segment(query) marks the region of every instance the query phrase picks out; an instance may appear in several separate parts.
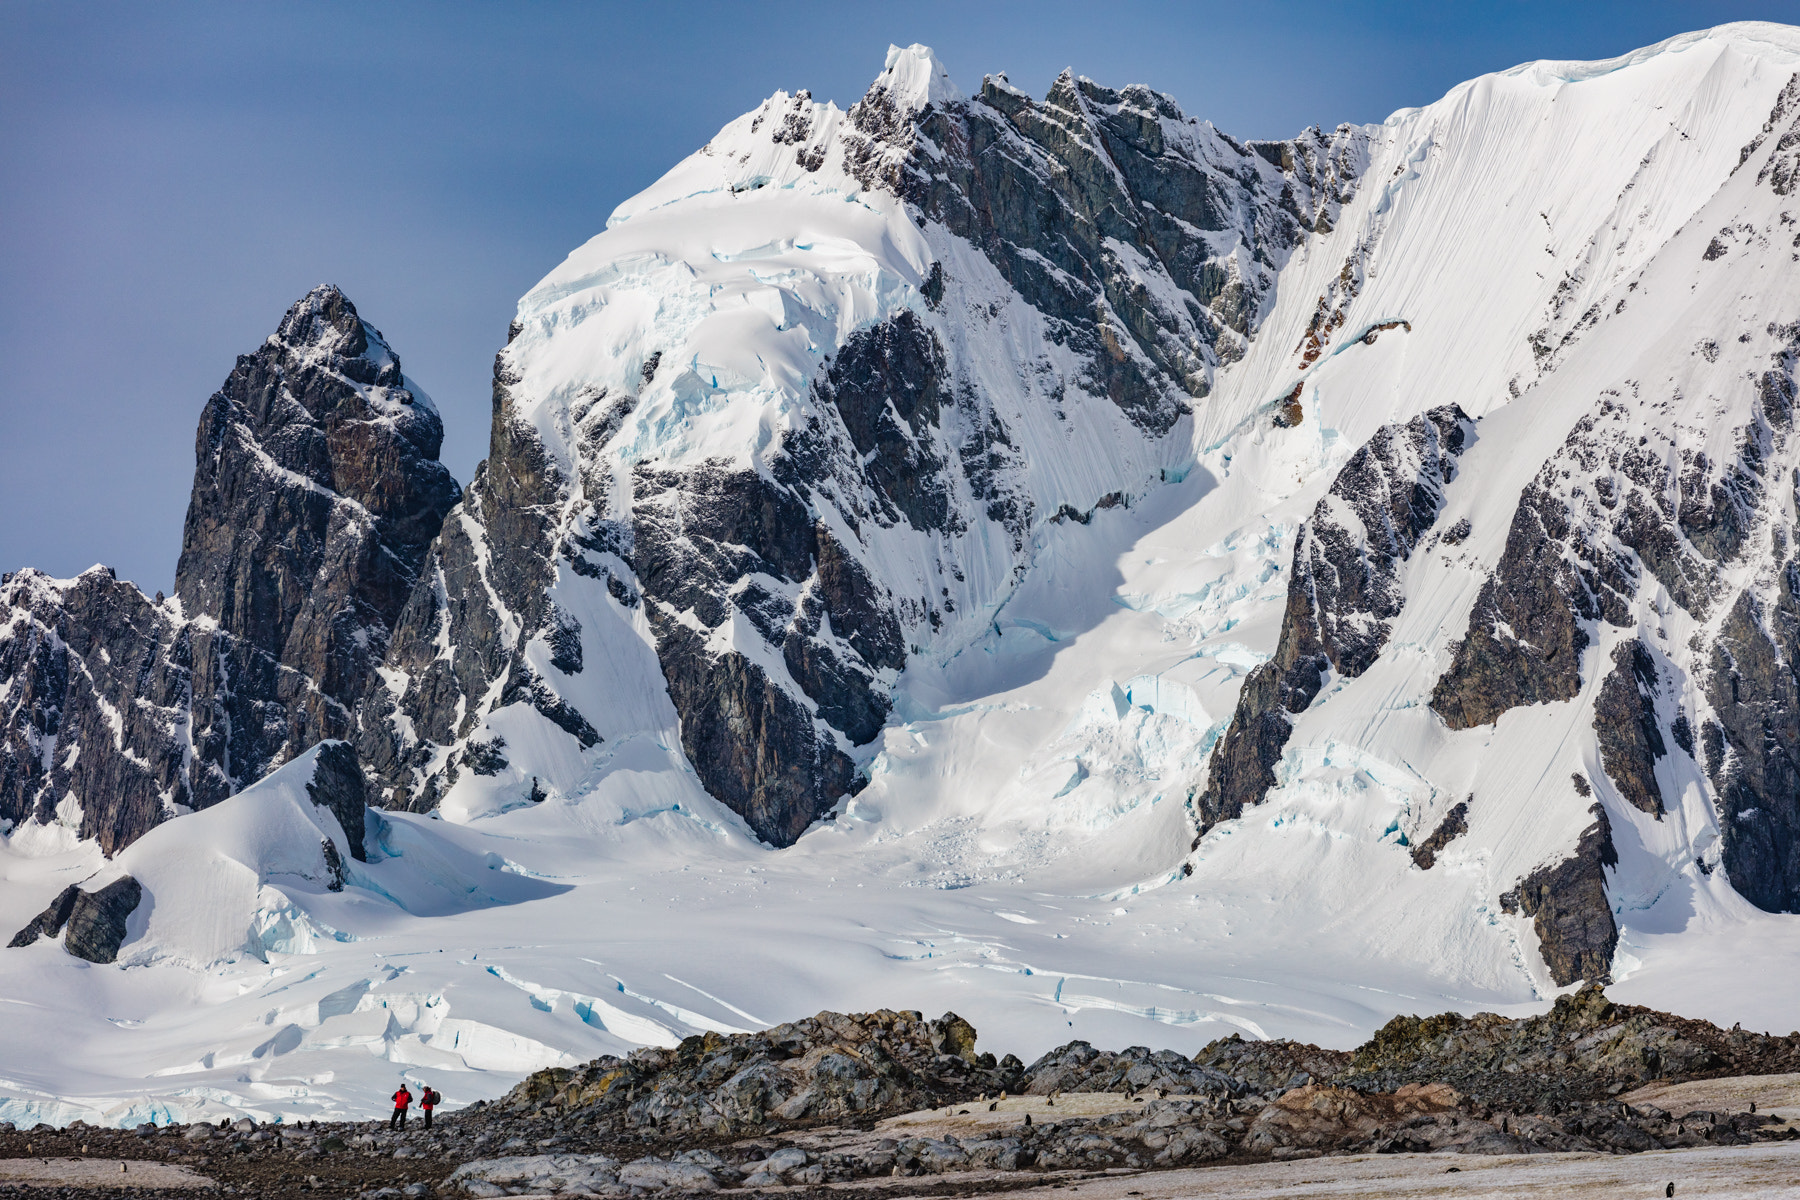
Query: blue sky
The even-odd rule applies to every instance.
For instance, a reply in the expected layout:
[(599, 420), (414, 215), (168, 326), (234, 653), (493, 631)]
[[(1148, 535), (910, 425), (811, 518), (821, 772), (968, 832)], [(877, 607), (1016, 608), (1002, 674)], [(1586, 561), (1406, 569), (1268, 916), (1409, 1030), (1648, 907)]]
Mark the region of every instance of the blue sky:
[(1238, 137), (1285, 137), (1312, 123), (1377, 122), (1397, 108), (1429, 102), (1463, 79), (1533, 58), (1602, 58), (1728, 19), (1800, 20), (1800, 3), (1150, 3), (526, 4), (45, 4), (0, 0), (0, 570), (31, 565), (65, 576), (102, 561), (151, 590), (170, 587), (192, 473), (194, 428), (204, 400), (310, 285), (337, 282), (384, 333), (445, 415), (445, 463), (465, 483), (487, 446), (490, 367), (519, 294), (602, 226), (610, 210), (773, 90), (803, 88), (848, 106), (880, 69), (888, 42), (931, 44), (967, 92), (992, 70), (1039, 95), (1064, 65), (1106, 83), (1147, 82)]

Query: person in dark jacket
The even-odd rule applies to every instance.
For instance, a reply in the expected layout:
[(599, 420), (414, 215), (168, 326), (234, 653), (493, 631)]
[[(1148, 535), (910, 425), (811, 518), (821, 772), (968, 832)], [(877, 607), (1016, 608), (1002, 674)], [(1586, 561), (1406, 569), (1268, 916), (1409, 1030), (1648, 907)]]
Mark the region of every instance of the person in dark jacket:
[(423, 1116), (424, 1129), (430, 1130), (432, 1126), (432, 1117), (435, 1106), (442, 1102), (442, 1096), (428, 1085), (422, 1085), (422, 1094), (420, 1098), (420, 1104)]
[(403, 1082), (400, 1087), (393, 1095), (394, 1109), (390, 1122), (390, 1129), (404, 1130), (408, 1111), (413, 1099), (412, 1094)]

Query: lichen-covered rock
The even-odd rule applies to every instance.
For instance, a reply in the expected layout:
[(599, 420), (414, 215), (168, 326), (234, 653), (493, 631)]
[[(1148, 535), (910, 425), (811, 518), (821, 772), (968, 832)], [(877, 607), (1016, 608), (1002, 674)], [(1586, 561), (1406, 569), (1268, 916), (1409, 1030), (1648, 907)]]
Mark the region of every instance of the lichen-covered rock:
[(1141, 1046), (1116, 1052), (1099, 1050), (1080, 1040), (1049, 1051), (1025, 1069), (1027, 1095), (1046, 1095), (1055, 1092), (1123, 1092), (1136, 1094), (1237, 1096), (1247, 1094), (1273, 1094), (1340, 1071), (1347, 1057), (1344, 1053), (1284, 1040), (1248, 1041), (1236, 1034), (1210, 1043), (1191, 1059), (1172, 1050), (1153, 1051)]
[(1353, 1052), (1347, 1067), (1328, 1082), (1361, 1090), (1391, 1091), (1406, 1083), (1445, 1082), (1476, 1101), (1519, 1111), (1543, 1111), (1567, 1103), (1596, 1100), (1652, 1079), (1700, 1078), (1713, 1075), (1778, 1073), (1800, 1068), (1800, 1036), (1781, 1037), (1730, 1030), (1637, 1006), (1613, 1004), (1596, 984), (1558, 998), (1548, 1013), (1530, 1018), (1508, 1018), (1493, 1014), (1396, 1017)]
[(914, 1110), (1022, 1084), (1018, 1071), (974, 1053), (974, 1029), (953, 1013), (929, 1022), (916, 1013), (883, 1011), (854, 1015), (826, 1013), (752, 1034), (693, 1036), (671, 1050), (643, 1048), (622, 1059), (608, 1055), (575, 1069), (559, 1068), (533, 1074), (505, 1098), (514, 1109), (575, 1111), (617, 1130), (651, 1129), (666, 1135), (684, 1131), (734, 1135), (836, 1119)]
[(1335, 1149), (1373, 1134), (1382, 1124), (1418, 1114), (1455, 1111), (1461, 1097), (1448, 1084), (1437, 1083), (1425, 1085), (1406, 1084), (1392, 1093), (1367, 1093), (1315, 1083), (1289, 1090), (1262, 1110), (1251, 1123), (1243, 1148), (1253, 1153), (1272, 1153), (1279, 1148), (1295, 1146), (1318, 1150)]

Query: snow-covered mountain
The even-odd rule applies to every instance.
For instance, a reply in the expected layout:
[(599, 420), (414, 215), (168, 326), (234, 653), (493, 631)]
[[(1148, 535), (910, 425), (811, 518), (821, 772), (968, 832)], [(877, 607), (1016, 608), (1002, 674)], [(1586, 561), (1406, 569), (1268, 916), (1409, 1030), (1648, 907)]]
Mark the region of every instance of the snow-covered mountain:
[(1599, 63), (1529, 63), (1373, 125), (1242, 144), (1141, 86), (1116, 91), (1066, 73), (1040, 102), (993, 76), (965, 97), (926, 48), (893, 49), (869, 94), (848, 110), (779, 92), (633, 200), (524, 298), (495, 368), (491, 455), (461, 494), (435, 459), (441, 427), (380, 336), (329, 288), (305, 298), (207, 406), (176, 600), (150, 599), (101, 570), (72, 581), (9, 575), (0, 641), (0, 813), (8, 822), (0, 918), (33, 928), (0, 986), (78, 1042), (11, 1071), (6, 1112), (121, 1118), (225, 1104), (304, 1114), (362, 1110), (403, 1070), (468, 1100), (504, 1081), (445, 1082), (444, 1072), (518, 1073), (612, 1049), (829, 1008), (954, 1006), (998, 1049), (1027, 1054), (1067, 1039), (1198, 1044), (1230, 1029), (1347, 1045), (1397, 1010), (1525, 1006), (1578, 979), (1721, 1021), (1784, 1020), (1800, 910), (1800, 456), (1791, 435), (1800, 329), (1800, 30), (1739, 23)]

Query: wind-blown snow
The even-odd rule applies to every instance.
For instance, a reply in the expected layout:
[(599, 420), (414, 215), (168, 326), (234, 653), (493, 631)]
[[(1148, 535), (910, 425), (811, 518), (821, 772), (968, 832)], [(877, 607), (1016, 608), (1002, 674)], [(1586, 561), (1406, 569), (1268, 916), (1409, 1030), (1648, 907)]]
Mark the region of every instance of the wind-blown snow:
[[(1171, 438), (1149, 443), (1104, 405), (1053, 424), (1025, 363), (1056, 354), (1042, 322), (983, 257), (843, 169), (836, 107), (779, 93), (632, 200), (520, 302), (514, 398), (588, 502), (593, 464), (760, 463), (808, 407), (819, 364), (860, 327), (912, 308), (934, 261), (952, 282), (942, 329), (985, 332), (945, 351), (985, 386), (1017, 436), (1039, 511), (1093, 501), (1099, 479), (1169, 477), (1123, 506), (1037, 530), (1031, 569), (1015, 584), (1004, 557), (970, 546), (962, 624), (911, 662), (860, 794), (784, 852), (764, 848), (691, 775), (644, 623), (584, 580), (559, 579), (553, 599), (581, 623), (586, 671), (561, 677), (534, 643), (530, 662), (597, 723), (605, 740), (584, 753), (527, 705), (488, 718), (513, 763), (496, 777), (464, 776), (436, 817), (389, 813), (371, 823), (372, 862), (328, 892), (319, 843), (342, 836), (304, 794), (305, 758), (215, 809), (165, 824), (109, 865), (92, 849), (18, 831), (0, 853), (0, 933), (20, 927), (68, 882), (129, 869), (147, 891), (117, 968), (79, 963), (49, 941), (9, 955), (0, 1001), (35, 1036), (10, 1043), (0, 1119), (137, 1121), (238, 1111), (300, 1117), (369, 1113), (397, 1077), (427, 1079), (457, 1103), (495, 1094), (528, 1070), (706, 1030), (748, 1028), (820, 1009), (952, 1008), (977, 1025), (984, 1048), (1030, 1057), (1069, 1038), (1192, 1049), (1232, 1031), (1350, 1046), (1396, 1012), (1538, 1009), (1552, 992), (1528, 921), (1499, 912), (1497, 895), (1571, 845), (1590, 803), (1543, 786), (1581, 771), (1597, 781), (1618, 840), (1616, 997), (1758, 1028), (1790, 1026), (1800, 922), (1751, 908), (1705, 860), (1720, 836), (1704, 779), (1672, 757), (1658, 767), (1669, 814), (1659, 822), (1613, 796), (1591, 748), (1592, 700), (1616, 640), (1643, 634), (1677, 660), (1697, 627), (1645, 587), (1632, 629), (1599, 628), (1575, 701), (1515, 709), (1493, 726), (1450, 733), (1425, 705), (1503, 544), (1518, 493), (1607, 389), (1640, 388), (1668, 410), (1631, 414), (1724, 446), (1737, 419), (1713, 392), (1769, 358), (1768, 321), (1800, 318), (1800, 281), (1786, 247), (1747, 240), (1719, 265), (1701, 255), (1720, 228), (1780, 221), (1780, 199), (1754, 181), (1772, 145), (1733, 171), (1800, 61), (1800, 30), (1742, 23), (1597, 64), (1537, 62), (1470, 82), (1370, 129), (1365, 179), (1331, 231), (1297, 247), (1247, 351)], [(1469, 540), (1419, 552), (1402, 570), (1407, 602), (1381, 658), (1356, 680), (1334, 679), (1298, 722), (1270, 798), (1190, 850), (1188, 803), (1247, 671), (1275, 649), (1295, 534), (1346, 459), (1380, 427), (1452, 401), (1480, 421), (1438, 526), (1469, 518)], [(915, 105), (959, 98), (929, 50), (891, 50), (882, 79)], [(1469, 833), (1420, 873), (1404, 848), (1473, 790)], [(888, 576), (928, 578), (928, 547), (900, 529), (877, 547)], [(599, 447), (584, 444), (584, 414), (628, 392), (637, 403)], [(1310, 364), (1301, 351), (1322, 299), (1342, 316)], [(1266, 410), (1300, 383), (1301, 425), (1276, 429)], [(758, 131), (784, 121), (796, 140), (773, 144)]]

